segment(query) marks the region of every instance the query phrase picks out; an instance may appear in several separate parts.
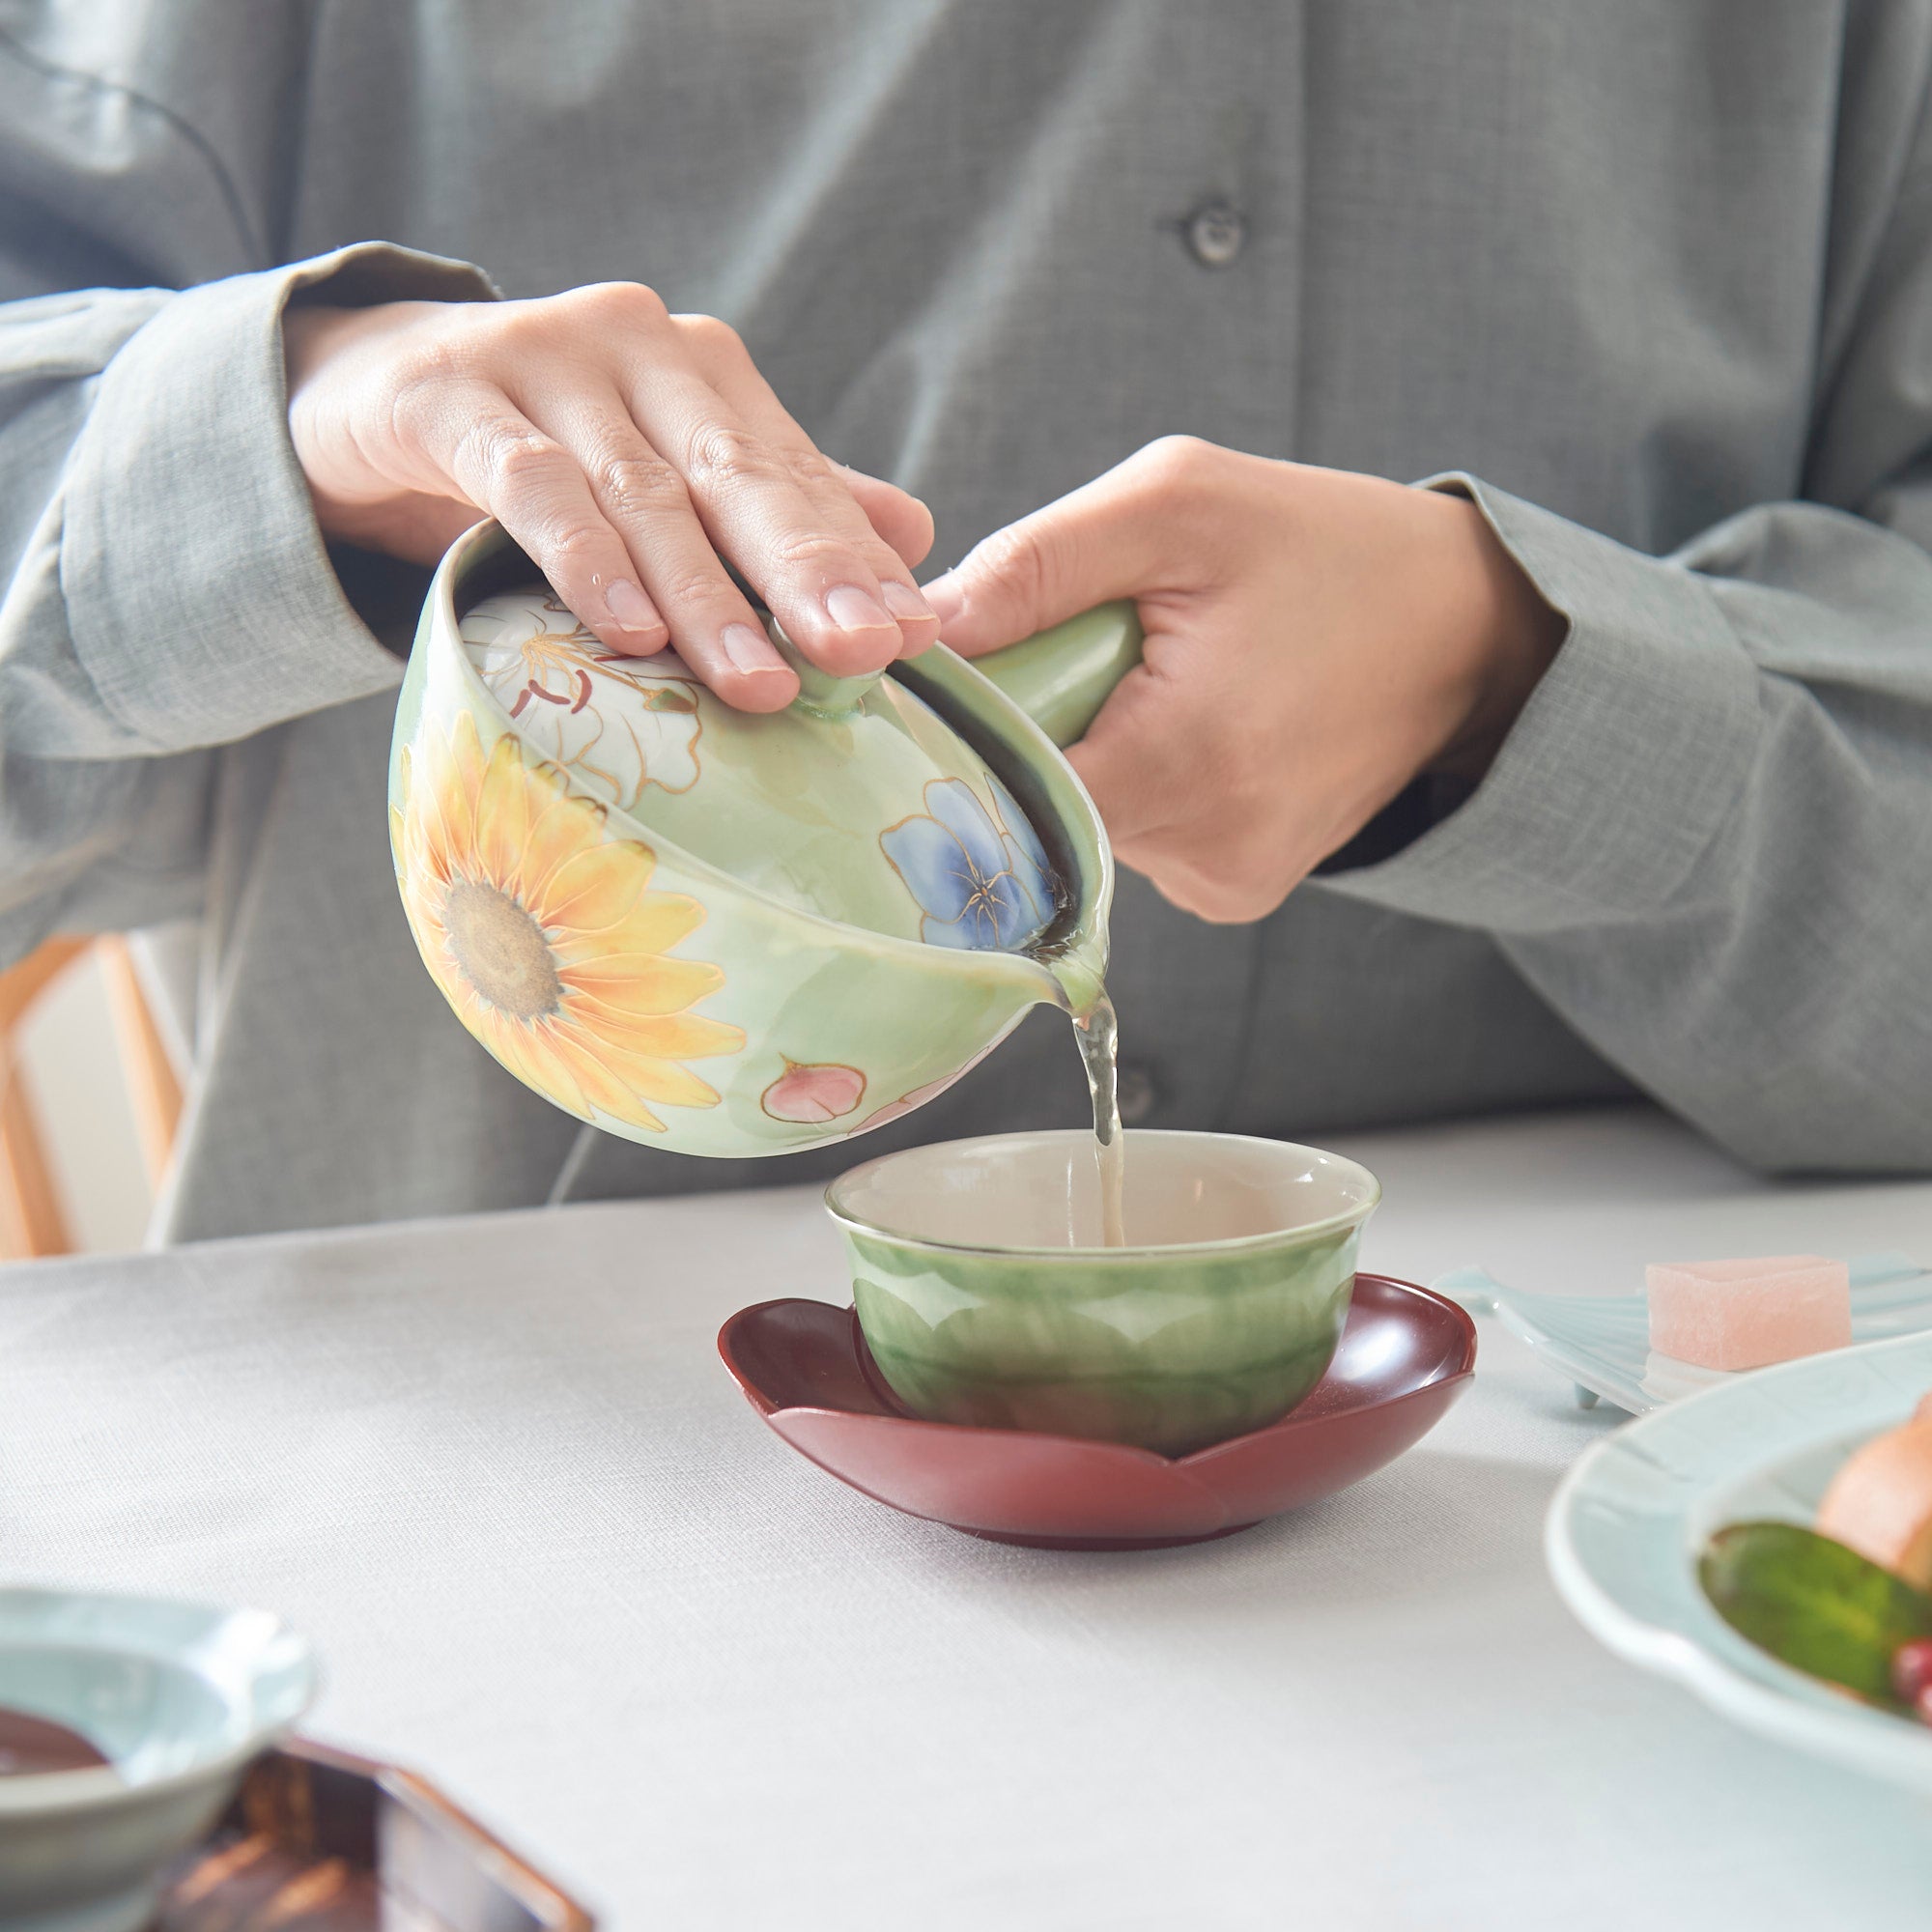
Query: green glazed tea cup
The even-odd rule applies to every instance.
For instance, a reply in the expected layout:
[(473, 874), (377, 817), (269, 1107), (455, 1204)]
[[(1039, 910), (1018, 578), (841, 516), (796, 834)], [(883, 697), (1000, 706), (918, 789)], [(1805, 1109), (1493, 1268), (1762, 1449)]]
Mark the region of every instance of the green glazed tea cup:
[(1112, 1440), (1177, 1457), (1279, 1420), (1315, 1388), (1334, 1355), (1351, 1295), (1360, 1230), (1380, 1198), (1378, 1180), (1358, 1164), (1311, 1148), (1264, 1139), (1189, 1132), (1128, 1132), (1123, 1247), (1102, 1246), (1094, 1138), (1083, 1130), (998, 1135), (913, 1149), (859, 1165), (829, 1186), (826, 1204), (844, 1239), (859, 1321), (877, 1370), (905, 1407), (924, 1419)]

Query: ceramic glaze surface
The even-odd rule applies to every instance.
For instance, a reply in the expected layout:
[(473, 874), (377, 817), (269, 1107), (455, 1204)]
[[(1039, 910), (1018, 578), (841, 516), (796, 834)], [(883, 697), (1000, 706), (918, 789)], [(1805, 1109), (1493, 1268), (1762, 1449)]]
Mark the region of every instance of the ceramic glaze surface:
[[(1556, 1373), (1572, 1380), (1586, 1403), (1603, 1397), (1634, 1415), (1761, 1371), (1728, 1372), (1704, 1368), (1661, 1355), (1650, 1349), (1647, 1299), (1642, 1293), (1615, 1296), (1576, 1296), (1509, 1288), (1479, 1268), (1465, 1266), (1431, 1284), (1474, 1313), (1492, 1313)], [(1852, 1340), (1861, 1343), (1932, 1329), (1932, 1276), (1907, 1254), (1889, 1252), (1851, 1258)]]
[(488, 596), (461, 616), (466, 654), (510, 719), (526, 752), (570, 777), (579, 789), (784, 905), (878, 932), (961, 950), (1022, 951), (1045, 930), (1057, 907), (1046, 854), (1025, 813), (987, 765), (905, 685), (884, 677), (834, 713), (798, 704), (771, 716), (741, 713), (716, 697), (669, 649), (642, 659), (611, 653), (541, 583)]
[(1103, 975), (1113, 863), (1092, 803), (1051, 743), (996, 686), (942, 648), (896, 667), (889, 679), (770, 718), (744, 717), (716, 702), (671, 657), (615, 662), (589, 646), (568, 612), (527, 585), (532, 566), (495, 525), (480, 526), (452, 547), (434, 582), (398, 705), (390, 772), (390, 831), (400, 894), (423, 962), (460, 1020), (510, 1071), (570, 1114), (628, 1138), (696, 1154), (753, 1157), (836, 1142), (900, 1116), (945, 1090), (1042, 1001), (1083, 1010)]
[(1733, 1521), (1772, 1518), (1809, 1524), (1834, 1473), (1856, 1447), (1905, 1421), (1932, 1384), (1932, 1332), (1853, 1347), (1741, 1375), (1653, 1411), (1601, 1441), (1575, 1465), (1552, 1500), (1546, 1527), (1546, 1551), (1552, 1577), (1571, 1609), (1608, 1648), (1642, 1667), (1676, 1679), (1723, 1716), (1758, 1733), (1932, 1796), (1932, 1728), (1861, 1702), (1784, 1664), (1732, 1629), (1706, 1600), (1697, 1577), (1697, 1560), (1711, 1533)]
[(1375, 1179), (1350, 1162), (1288, 1144), (1202, 1134), (1128, 1133), (1127, 1248), (1099, 1246), (1097, 1186), (1089, 1136), (1073, 1132), (996, 1137), (917, 1150), (867, 1164), (830, 1187), (827, 1202), (845, 1240), (856, 1308), (872, 1358), (893, 1391), (917, 1416), (969, 1426), (1049, 1432), (1182, 1455), (1280, 1419), (1317, 1385), (1332, 1358), (1350, 1302), (1360, 1229), (1378, 1199)]
[(148, 1921), (161, 1864), (203, 1833), (227, 1801), (248, 1759), (289, 1729), (315, 1696), (315, 1667), (307, 1645), (267, 1612), (42, 1590), (0, 1590), (0, 1704), (76, 1731), (110, 1761), (102, 1768), (0, 1778), (0, 1922), (16, 1932), (129, 1932)]

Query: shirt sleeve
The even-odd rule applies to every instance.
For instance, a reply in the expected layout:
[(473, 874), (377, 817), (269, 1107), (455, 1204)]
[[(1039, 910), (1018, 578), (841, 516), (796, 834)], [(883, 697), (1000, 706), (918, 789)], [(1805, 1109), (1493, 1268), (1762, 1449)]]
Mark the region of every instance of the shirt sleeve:
[(299, 715), (393, 686), (402, 668), (358, 617), (329, 559), (288, 436), (280, 318), (289, 300), (483, 299), (495, 293), (477, 269), (381, 244), (359, 244), (308, 261), (273, 264), (271, 185), (286, 159), (267, 152), (224, 156), (173, 107), (63, 64), (28, 33), (0, 32), (0, 537), (11, 578), (0, 610), (0, 961), (18, 957), (51, 930), (133, 924), (197, 910), (210, 793), (222, 749)]
[(1923, 141), (1894, 174), (1880, 240), (1867, 253), (1837, 341), (1827, 339), (1804, 499), (1752, 506), (1662, 557), (1643, 554), (1464, 474), (1434, 481), (1470, 497), (1544, 598), (1570, 621), (1566, 639), (1479, 787), (1391, 856), (1328, 873), (1318, 888), (1491, 933), (1526, 980), (1608, 1060), (1744, 1158), (1771, 1170), (1932, 1170), (1932, 189)]

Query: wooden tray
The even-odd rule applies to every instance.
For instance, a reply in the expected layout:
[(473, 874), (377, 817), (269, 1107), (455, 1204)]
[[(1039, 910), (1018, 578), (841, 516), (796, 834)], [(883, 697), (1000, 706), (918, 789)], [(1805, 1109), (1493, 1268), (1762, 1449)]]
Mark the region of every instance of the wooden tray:
[(153, 1932), (593, 1932), (593, 1918), (416, 1775), (298, 1739), (258, 1760), (206, 1843), (175, 1866)]

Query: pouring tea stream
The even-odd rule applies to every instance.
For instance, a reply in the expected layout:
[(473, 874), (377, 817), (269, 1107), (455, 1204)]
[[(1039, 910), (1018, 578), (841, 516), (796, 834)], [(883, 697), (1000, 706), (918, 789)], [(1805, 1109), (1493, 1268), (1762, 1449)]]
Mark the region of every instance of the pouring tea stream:
[(1133, 606), (1107, 605), (970, 665), (940, 645), (872, 677), (834, 678), (770, 629), (800, 675), (800, 697), (776, 715), (741, 714), (713, 696), (671, 652), (641, 659), (611, 654), (565, 609), (499, 526), (486, 522), (457, 540), (433, 579), (399, 700), (390, 765), (390, 826), (399, 888), (424, 964), (464, 1024), (510, 1071), (570, 1114), (637, 1142), (710, 1156), (749, 1157), (827, 1145), (896, 1119), (933, 1097), (993, 1049), (1035, 1004), (1055, 1004), (1073, 1017), (1094, 1100), (1108, 1240), (1119, 1240), (1122, 1141), (1115, 1099), (1115, 1018), (1103, 987), (1114, 863), (1095, 809), (1059, 749), (1078, 737), (1141, 651)]

